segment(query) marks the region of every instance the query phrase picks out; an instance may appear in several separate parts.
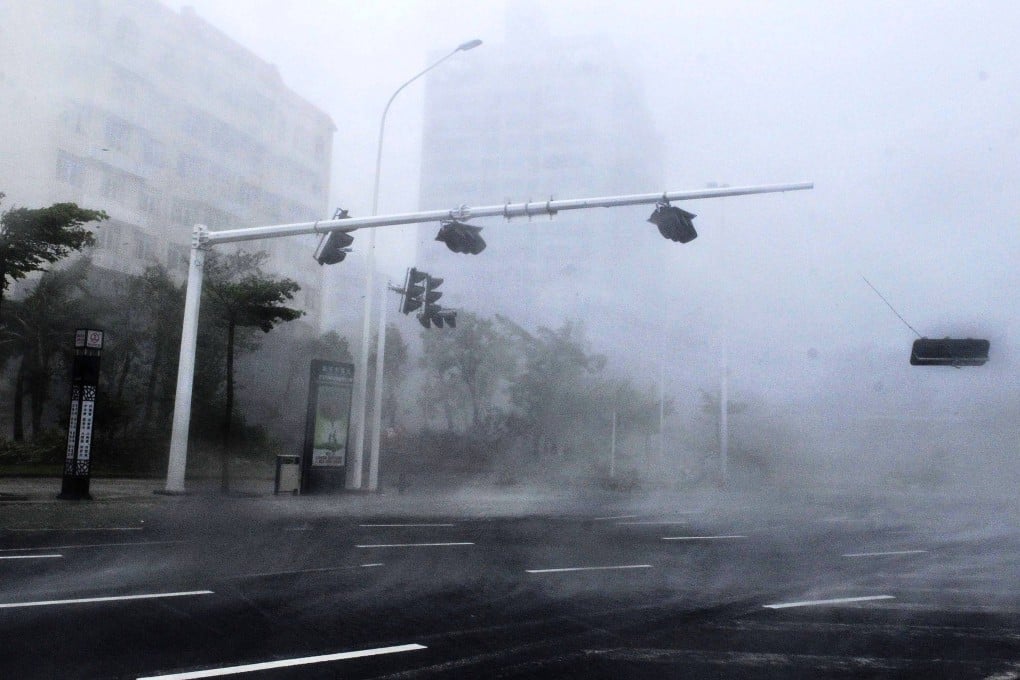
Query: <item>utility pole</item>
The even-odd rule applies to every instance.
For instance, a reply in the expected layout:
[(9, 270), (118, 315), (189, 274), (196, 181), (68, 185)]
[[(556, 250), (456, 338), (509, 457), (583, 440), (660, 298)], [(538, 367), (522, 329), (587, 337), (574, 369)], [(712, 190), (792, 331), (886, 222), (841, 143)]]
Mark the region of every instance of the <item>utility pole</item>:
[(617, 412), (615, 406), (612, 415), (611, 447), (610, 456), (610, 477), (615, 478), (616, 441), (617, 423)]

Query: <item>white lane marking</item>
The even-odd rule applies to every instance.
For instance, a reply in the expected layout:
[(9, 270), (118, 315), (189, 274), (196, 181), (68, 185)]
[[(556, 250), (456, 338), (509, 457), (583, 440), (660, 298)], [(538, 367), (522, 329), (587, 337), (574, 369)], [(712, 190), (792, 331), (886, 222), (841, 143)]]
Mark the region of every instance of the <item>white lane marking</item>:
[(368, 563), (370, 564), (353, 565), (295, 570), (243, 574), (227, 577), (230, 579), (259, 578), (301, 574), (347, 570), (352, 570), (360, 568), (381, 567), (383, 563)]
[(852, 553), (842, 554), (841, 557), (848, 558), (875, 557), (880, 556), (908, 555), (911, 554), (924, 554), (930, 552), (926, 550), (905, 550), (901, 551), (870, 552), (858, 553)]
[(283, 530), (288, 531), (309, 531), (313, 529), (310, 527), (288, 527)]
[(140, 677), (136, 680), (190, 680), (236, 674), (334, 661), (359, 658), (427, 649), (424, 645), (416, 644), (402, 645), (315, 656), (297, 658), (227, 667), (161, 675)]
[(601, 517), (593, 518), (593, 521), (602, 521), (624, 519), (630, 519), (635, 518), (640, 516), (638, 515), (620, 515), (622, 516), (617, 516)]
[(642, 565), (599, 566), (593, 567), (552, 568), (550, 569), (530, 569), (525, 571), (532, 574), (573, 572), (584, 571), (611, 570), (639, 569), (652, 568), (652, 565), (644, 564)]
[(837, 517), (828, 517), (817, 521), (828, 523), (864, 523), (872, 520), (865, 518)]
[(357, 548), (388, 548), (411, 547), (455, 546), (462, 546), (475, 545), (471, 542), (438, 542), (434, 543), (415, 543), (393, 544), (364, 544), (354, 546)]
[(391, 527), (414, 526), (458, 526), (455, 524), (360, 524), (357, 526), (372, 527)]
[(679, 541), (702, 540), (731, 539), (745, 539), (749, 537), (745, 535), (708, 535), (706, 536), (687, 536), (667, 537), (663, 537), (662, 540), (672, 541), (673, 540)]
[(60, 558), (64, 556), (60, 554), (41, 554), (39, 555), (14, 555), (0, 556), (0, 560), (29, 559), (52, 558)]
[(683, 520), (675, 520), (673, 521), (641, 521), (621, 522), (617, 522), (617, 526), (634, 525), (688, 525), (690, 522)]
[(14, 532), (22, 532), (26, 533), (41, 532), (74, 532), (97, 531), (140, 531), (145, 529), (145, 527), (90, 527), (88, 528), (27, 528), (7, 529), (7, 531)]
[(839, 604), (860, 602), (882, 600), (895, 599), (894, 596), (886, 595), (880, 595), (876, 596), (868, 596), (828, 599), (824, 600), (811, 600), (795, 602), (763, 605), (764, 608), (775, 609), (810, 606), (821, 606), (833, 604)]
[(85, 598), (29, 602), (7, 603), (0, 604), (0, 608), (15, 608), (72, 604), (76, 604), (133, 600), (164, 598), (203, 595), (214, 594), (209, 589), (199, 591), (192, 591), (116, 596)]
[(76, 545), (48, 546), (29, 548), (12, 548), (0, 549), (0, 552), (23, 552), (41, 550), (56, 550), (86, 548), (128, 546), (166, 545), (186, 543), (189, 541), (179, 540), (173, 541), (141, 541), (117, 543), (109, 543)]

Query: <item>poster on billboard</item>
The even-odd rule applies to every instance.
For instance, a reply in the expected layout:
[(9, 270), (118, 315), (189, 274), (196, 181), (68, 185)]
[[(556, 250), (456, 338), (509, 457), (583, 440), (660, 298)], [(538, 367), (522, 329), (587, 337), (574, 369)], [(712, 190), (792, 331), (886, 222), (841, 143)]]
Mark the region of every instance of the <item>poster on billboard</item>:
[(321, 468), (342, 468), (346, 465), (347, 448), (353, 385), (353, 366), (349, 364), (323, 361), (313, 361), (311, 375), (309, 413), (312, 423), (310, 442), (311, 466)]

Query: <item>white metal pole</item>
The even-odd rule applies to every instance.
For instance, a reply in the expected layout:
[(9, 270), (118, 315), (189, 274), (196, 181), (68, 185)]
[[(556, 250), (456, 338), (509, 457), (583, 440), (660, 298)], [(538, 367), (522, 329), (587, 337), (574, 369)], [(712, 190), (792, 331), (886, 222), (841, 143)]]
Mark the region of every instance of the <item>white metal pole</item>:
[(361, 352), (354, 396), (355, 428), (352, 455), (348, 464), (351, 468), (346, 480), (348, 489), (362, 489), (362, 477), (364, 442), (366, 430), (366, 417), (368, 358), (370, 343), (371, 316), (374, 288), (373, 282), (374, 266), (375, 230), (369, 233), (368, 250), (366, 264), (366, 277), (362, 335)]
[(720, 471), (722, 484), (726, 485), (728, 472), (728, 361), (727, 338), (724, 334), (723, 340), (721, 364), (720, 409)]
[(197, 225), (193, 234), (184, 310), (174, 411), (165, 491), (169, 493), (183, 493), (185, 489), (185, 476), (192, 396), (198, 325), (204, 269), (205, 251), (204, 237), (207, 233), (205, 226)]
[[(373, 281), (376, 238), (373, 230), (369, 237), (364, 311), (363, 316), (362, 350), (357, 391), (355, 395), (355, 408), (358, 424), (356, 428), (353, 456), (355, 469), (354, 474), (348, 477), (349, 488), (361, 488), (361, 473), (366, 431), (368, 353), (370, 342), (371, 312), (373, 300)], [(405, 82), (396, 89), (388, 100), (381, 117), (378, 137), (376, 163), (373, 193), (372, 216), (377, 216), (381, 169), (381, 163), (386, 119), (390, 107), (396, 97), (404, 88), (460, 51), (470, 50), (482, 43), (478, 40), (472, 40), (461, 45)], [(372, 465), (378, 466), (379, 417), (374, 415), (372, 427), (372, 446), (370, 454), (370, 489), (375, 489), (372, 479)], [(382, 373), (381, 368), (377, 368), (376, 392), (380, 393), (382, 388), (381, 377)], [(376, 359), (380, 367), (384, 362), (384, 357), (380, 353)]]
[(377, 358), (375, 378), (375, 390), (373, 404), (372, 419), (371, 448), (369, 462), (369, 490), (375, 492), (378, 488), (378, 481), (380, 457), (380, 434), (381, 414), (384, 382), (383, 377), (386, 340), (386, 313), (385, 294), (386, 286), (384, 286), (380, 301), (379, 322), (376, 354)]
[(659, 448), (658, 454), (659, 456), (659, 464), (661, 465), (665, 458), (664, 418), (664, 400), (665, 390), (664, 383), (665, 363), (664, 358), (660, 358), (659, 377)]
[(265, 226), (210, 232), (206, 241), (211, 244), (246, 241), (292, 235), (317, 234), (340, 230), (348, 232), (361, 229), (449, 220), (466, 220), (476, 218), (501, 216), (507, 219), (545, 215), (554, 215), (560, 211), (618, 207), (630, 205), (648, 205), (663, 201), (677, 201), (772, 193), (812, 189), (813, 182), (791, 184), (707, 189), (573, 199), (510, 203), (472, 208), (463, 205), (453, 209), (436, 210), (390, 215)]
[(617, 418), (617, 412), (614, 407), (612, 415), (611, 453), (610, 458), (610, 478), (615, 477), (616, 440)]

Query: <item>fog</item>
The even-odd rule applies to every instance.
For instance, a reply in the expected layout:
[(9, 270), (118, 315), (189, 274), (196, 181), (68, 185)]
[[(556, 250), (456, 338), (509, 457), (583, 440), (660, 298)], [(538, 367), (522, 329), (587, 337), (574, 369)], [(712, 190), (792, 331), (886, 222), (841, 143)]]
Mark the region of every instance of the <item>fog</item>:
[[(648, 159), (661, 177), (648, 187), (621, 186), (619, 192), (700, 189), (710, 183), (736, 186), (815, 181), (814, 190), (778, 195), (701, 200), (682, 205), (696, 214), (699, 238), (686, 246), (665, 241), (645, 222), (647, 209), (620, 210), (620, 232), (631, 229), (641, 248), (657, 252), (654, 284), (637, 261), (614, 273), (612, 306), (583, 306), (572, 317), (590, 328), (591, 350), (607, 355), (610, 368), (654, 393), (661, 374), (677, 409), (667, 423), (671, 448), (712, 448), (714, 422), (699, 410), (699, 390), (717, 396), (725, 346), (731, 398), (751, 406), (730, 419), (732, 446), (751, 449), (780, 445), (764, 438), (769, 425), (784, 431), (783, 444), (791, 450), (784, 476), (872, 482), (907, 475), (933, 458), (951, 480), (997, 480), (1007, 488), (1016, 478), (1017, 400), (1014, 357), (1019, 329), (1014, 291), (1018, 284), (1017, 196), (1011, 190), (1020, 179), (1016, 84), (1020, 75), (1014, 37), (1020, 28), (1020, 9), (1014, 3), (480, 2), (438, 0), (396, 3), (191, 0), (183, 4), (280, 70), (283, 81), (332, 117), (336, 124), (330, 206), (345, 206), (354, 216), (370, 213), (378, 119), (391, 92), (409, 77), (466, 39), (485, 41), (456, 60), (485, 59), (485, 50), (513, 49), (513, 17), (543, 25), (534, 49), (553, 54), (571, 36), (595, 36), (614, 49), (653, 121), (658, 157)], [(426, 80), (406, 89), (389, 112), (382, 166), (380, 214), (449, 207), (420, 196)], [(991, 340), (991, 361), (985, 367), (954, 370), (908, 366), (910, 342), (915, 338), (867, 285), (866, 276), (923, 336), (983, 337)], [(393, 281), (424, 258), (415, 228), (380, 229), (378, 259)], [(361, 302), (358, 278), (328, 271), (324, 306), (351, 309)], [(530, 328), (546, 322), (528, 306), (470, 309), (484, 316), (502, 314)], [(453, 264), (443, 272), (449, 300), (457, 301), (457, 286), (470, 286)], [(495, 245), (469, 264), (472, 277), (501, 255)], [(527, 231), (531, 239), (558, 228), (557, 221), (537, 221)], [(473, 107), (478, 86), (463, 81), (460, 106)], [(492, 219), (480, 222), (488, 234), (521, 227)], [(411, 317), (397, 319), (407, 337), (420, 331)], [(514, 195), (515, 186), (485, 202), (539, 197)], [(580, 284), (568, 276), (557, 282), (565, 296)], [(356, 349), (360, 326), (341, 327)], [(556, 185), (544, 190), (558, 198), (570, 198)], [(617, 248), (630, 248), (630, 234), (621, 233)]]

